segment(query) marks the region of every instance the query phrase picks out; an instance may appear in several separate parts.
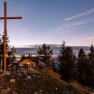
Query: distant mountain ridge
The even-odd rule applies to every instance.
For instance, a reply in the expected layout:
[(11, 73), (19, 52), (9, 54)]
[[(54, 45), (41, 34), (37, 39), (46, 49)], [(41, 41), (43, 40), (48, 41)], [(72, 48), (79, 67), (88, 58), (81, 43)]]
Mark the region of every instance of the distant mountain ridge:
[[(38, 44), (36, 45), (23, 45), (13, 46), (16, 48), (35, 48), (42, 47), (43, 44)], [(70, 46), (68, 47), (77, 48), (84, 48), (89, 49), (91, 47), (89, 46)], [(61, 44), (45, 44), (47, 45), (51, 47), (51, 48), (56, 47), (61, 47)]]
[[(20, 52), (20, 50), (23, 51), (25, 50), (26, 52), (26, 50), (31, 51), (29, 50), (37, 51), (39, 47), (42, 47), (42, 45), (21, 45), (23, 46), (15, 47), (15, 48), (19, 50)], [(78, 54), (78, 51), (82, 48), (84, 48), (82, 49), (89, 52), (90, 51), (90, 47), (88, 46), (70, 46), (68, 47), (72, 47), (73, 51), (76, 51)], [(48, 44), (46, 45), (50, 46), (51, 49), (55, 51), (59, 51), (59, 50), (61, 46), (60, 44)]]
[[(13, 47), (20, 48), (35, 48), (42, 47), (43, 44), (40, 44), (36, 45), (19, 45)], [(45, 44), (51, 47), (60, 47), (62, 45), (58, 44)]]

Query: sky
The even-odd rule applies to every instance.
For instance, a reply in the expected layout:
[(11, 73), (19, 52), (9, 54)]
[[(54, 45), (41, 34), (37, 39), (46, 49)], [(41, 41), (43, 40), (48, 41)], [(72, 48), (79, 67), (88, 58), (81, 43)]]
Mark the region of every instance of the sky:
[[(7, 20), (7, 31), (9, 38), (10, 41), (9, 44), (12, 45), (16, 46), (21, 45), (33, 45), (46, 43), (47, 44), (62, 44), (63, 41), (67, 42), (66, 43), (66, 45), (73, 46), (89, 46), (92, 44), (94, 44), (94, 0), (7, 0), (7, 16), (21, 16), (24, 18), (21, 20)], [(0, 0), (0, 16), (3, 16), (3, 0)], [(3, 29), (3, 20), (0, 20), (0, 34), (2, 35), (4, 30)]]

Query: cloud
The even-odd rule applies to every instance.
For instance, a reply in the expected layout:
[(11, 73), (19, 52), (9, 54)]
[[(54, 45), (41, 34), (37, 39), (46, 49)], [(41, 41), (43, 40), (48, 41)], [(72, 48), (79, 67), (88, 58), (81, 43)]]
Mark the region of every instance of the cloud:
[(93, 22), (94, 22), (94, 18), (93, 20), (79, 21), (75, 22), (67, 22), (63, 24), (63, 25), (59, 27), (54, 31), (59, 32), (63, 31), (63, 33), (66, 33), (76, 31), (75, 29), (78, 27), (80, 27), (82, 25), (87, 24)]
[[(87, 11), (76, 15), (65, 19), (63, 23), (54, 30), (53, 29), (54, 32), (65, 33), (73, 32), (77, 31), (83, 26), (86, 24), (93, 23), (94, 21), (94, 20), (90, 14), (94, 13), (94, 8), (91, 9)], [(81, 19), (81, 17), (85, 17), (86, 15), (86, 18), (85, 19)], [(87, 17), (88, 16), (90, 17)], [(79, 18), (80, 18), (80, 19), (79, 20)]]
[(83, 16), (88, 15), (94, 12), (94, 8), (91, 9), (85, 12), (83, 12), (79, 14), (75, 15), (71, 17), (65, 18), (65, 21), (70, 21)]
[(88, 24), (89, 23), (94, 22), (94, 18), (93, 20), (82, 21), (76, 22), (73, 23), (73, 26), (79, 26), (84, 24)]

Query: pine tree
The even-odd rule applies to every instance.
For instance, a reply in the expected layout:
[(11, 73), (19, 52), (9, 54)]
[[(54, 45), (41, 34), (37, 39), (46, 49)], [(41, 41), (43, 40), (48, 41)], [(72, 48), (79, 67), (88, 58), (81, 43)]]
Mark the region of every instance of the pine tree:
[(94, 88), (94, 49), (93, 45), (91, 45), (90, 50), (90, 52), (88, 56), (88, 63), (87, 67), (88, 65), (87, 74), (87, 80), (90, 85), (93, 85)]
[(78, 69), (78, 73), (77, 71), (78, 77), (78, 81), (83, 82), (84, 83), (87, 79), (86, 75), (87, 67), (87, 57), (83, 49), (82, 48), (79, 50), (78, 57), (78, 64), (77, 62)]
[(73, 51), (71, 47), (66, 47), (65, 44), (62, 44), (59, 55), (58, 56), (58, 61), (60, 62), (61, 66), (61, 71), (60, 71), (64, 80), (75, 80), (76, 78), (76, 64), (75, 66), (76, 59), (73, 53)]
[(90, 48), (89, 59), (93, 59), (94, 57), (94, 48), (92, 44)]
[[(14, 52), (13, 53), (11, 48), (11, 51), (8, 51), (9, 47), (8, 43), (9, 45), (9, 38), (7, 34), (6, 35), (6, 45), (7, 53), (6, 54), (7, 58), (6, 56), (7, 64), (7, 68), (11, 61), (11, 56), (12, 54), (15, 55), (13, 54)], [(3, 64), (4, 60), (3, 62), (4, 49), (4, 41), (3, 43), (4, 34), (0, 40), (0, 63), (3, 63), (1, 64), (3, 69), (4, 66), (4, 62)]]
[(0, 68), (4, 67), (3, 66), (3, 42), (1, 37), (0, 39)]
[(43, 44), (41, 48), (40, 46), (39, 49), (37, 51), (37, 55), (39, 59), (40, 60), (45, 63), (46, 66), (49, 67), (51, 65), (53, 52), (50, 48), (50, 47), (45, 44)]
[(86, 55), (83, 49), (82, 48), (79, 50), (78, 57), (80, 60), (83, 60), (83, 58), (86, 58)]
[[(10, 55), (9, 54), (10, 52), (8, 52), (8, 48), (9, 48), (9, 38), (7, 32), (6, 32), (6, 50), (7, 52), (6, 52), (6, 64), (7, 64), (7, 68), (8, 68), (8, 66), (9, 65), (11, 60), (9, 59), (10, 58)], [(2, 36), (2, 40), (3, 40), (3, 49), (2, 49), (4, 51), (4, 39), (3, 38), (4, 38), (4, 35)], [(3, 61), (3, 58), (2, 58), (2, 61)], [(3, 53), (5, 53), (3, 52)], [(4, 65), (3, 66), (4, 67)], [(4, 54), (3, 54), (4, 55)], [(3, 63), (4, 64), (4, 63)]]

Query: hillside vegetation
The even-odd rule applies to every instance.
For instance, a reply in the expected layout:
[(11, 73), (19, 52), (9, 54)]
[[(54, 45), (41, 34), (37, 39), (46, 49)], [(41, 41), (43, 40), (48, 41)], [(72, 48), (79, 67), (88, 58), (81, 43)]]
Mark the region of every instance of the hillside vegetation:
[[(76, 82), (74, 82), (68, 83), (62, 80), (60, 80), (60, 75), (57, 75), (59, 74), (53, 72), (53, 71), (45, 69), (41, 70), (38, 70), (38, 73), (29, 73), (28, 75), (26, 74), (21, 74), (20, 76), (16, 76), (16, 80), (15, 89), (17, 93), (18, 94), (90, 94), (88, 90), (84, 88), (79, 84)], [(29, 77), (31, 78), (28, 78)]]

